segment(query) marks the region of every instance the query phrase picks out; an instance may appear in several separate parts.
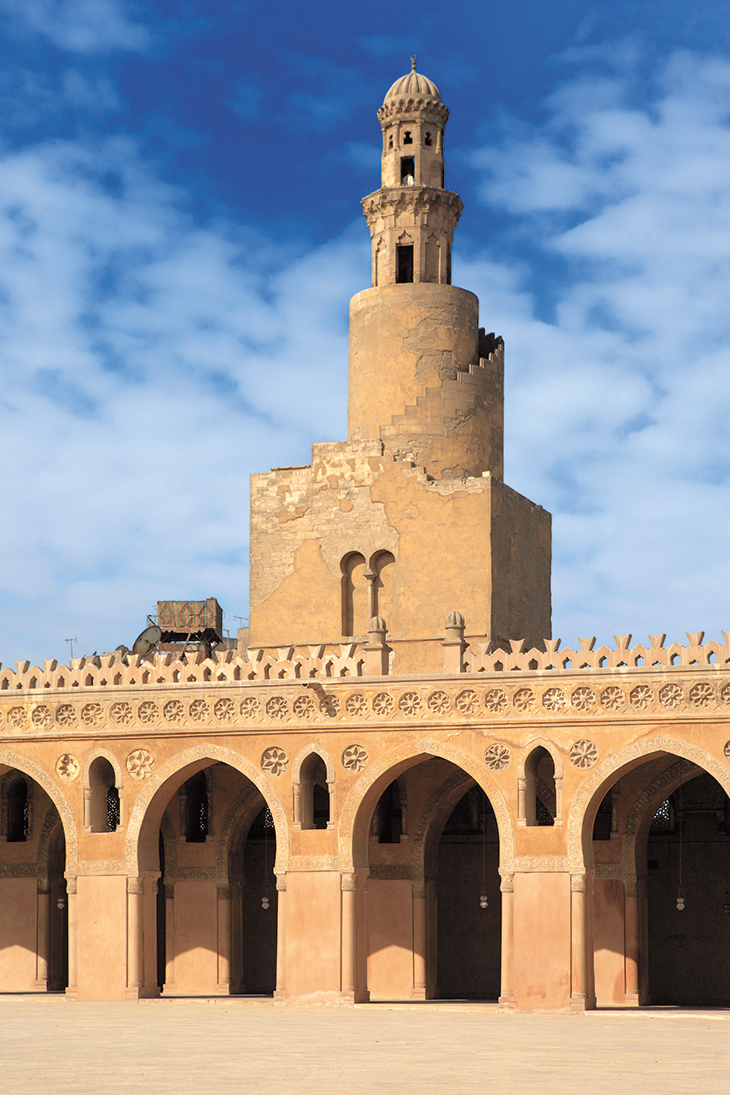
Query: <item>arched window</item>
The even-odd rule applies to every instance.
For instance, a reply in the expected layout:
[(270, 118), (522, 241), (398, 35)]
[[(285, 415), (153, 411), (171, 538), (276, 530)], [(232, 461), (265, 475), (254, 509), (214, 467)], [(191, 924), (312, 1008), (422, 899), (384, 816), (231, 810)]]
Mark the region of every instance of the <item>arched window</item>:
[(525, 825), (550, 826), (555, 825), (556, 807), (556, 791), (554, 762), (551, 755), (545, 748), (538, 746), (530, 754), (525, 763), (526, 794), (525, 809)]
[(7, 785), (6, 796), (6, 837), (8, 842), (26, 842), (29, 831), (29, 815), (28, 784), (23, 776), (19, 775)]
[(346, 637), (366, 634), (369, 617), (369, 600), (366, 575), (366, 564), (364, 556), (358, 552), (351, 552), (343, 558), (341, 565), (342, 575), (341, 583), (342, 635)]
[(373, 577), (372, 582), (372, 594), (369, 617), (379, 616), (384, 618), (392, 631), (393, 625), (392, 615), (393, 603), (393, 578), (395, 559), (391, 551), (381, 551), (374, 556), (371, 563)]
[(115, 771), (108, 759), (98, 756), (92, 763), (89, 769), (88, 811), (87, 816), (88, 827), (91, 832), (114, 832), (120, 824), (120, 799), (119, 792), (115, 784)]
[(378, 803), (376, 811), (376, 821), (378, 842), (382, 844), (393, 844), (400, 843), (403, 827), (403, 811), (398, 780), (394, 780), (385, 790)]
[(301, 823), (301, 829), (326, 829), (330, 820), (330, 795), (325, 762), (317, 753), (313, 753), (302, 762), (300, 771)]
[(209, 830), (209, 810), (207, 780), (204, 770), (192, 777), (186, 782), (181, 792), (184, 822), (185, 841), (189, 843), (205, 843)]

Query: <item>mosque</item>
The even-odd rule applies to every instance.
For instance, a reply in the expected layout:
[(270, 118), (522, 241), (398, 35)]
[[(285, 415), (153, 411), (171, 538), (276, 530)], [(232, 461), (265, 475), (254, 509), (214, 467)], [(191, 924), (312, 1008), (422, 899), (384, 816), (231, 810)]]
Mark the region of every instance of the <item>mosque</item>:
[(448, 113), (437, 87), (413, 67), (390, 88), (378, 113), (382, 134), (382, 185), (362, 201), (372, 241), (372, 284), (350, 302), (348, 440), (313, 444), (311, 465), (278, 468), (252, 476), (250, 626), (228, 650), (220, 641), (216, 602), (188, 603), (187, 643), (161, 615), (141, 649), (0, 669), (0, 992), (57, 992), (87, 1000), (260, 993), (290, 1006), (464, 998), (497, 1002), (501, 1010), (580, 1012), (597, 1007), (730, 1005), (730, 639), (705, 642), (702, 633), (668, 646), (663, 635), (597, 648), (591, 637), (565, 648), (550, 633), (551, 516), (503, 481), (503, 340), (480, 323), (476, 296), (451, 284), (452, 240), (463, 204), (445, 185), (444, 136)]

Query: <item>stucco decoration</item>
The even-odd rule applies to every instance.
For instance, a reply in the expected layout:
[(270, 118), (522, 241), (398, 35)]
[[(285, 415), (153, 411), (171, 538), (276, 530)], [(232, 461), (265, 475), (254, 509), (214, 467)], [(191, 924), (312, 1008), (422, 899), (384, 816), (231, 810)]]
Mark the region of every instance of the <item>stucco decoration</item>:
[(339, 858), (342, 870), (354, 870), (354, 841), (356, 824), (369, 824), (369, 819), (358, 818), (359, 811), (368, 792), (381, 777), (387, 777), (392, 768), (410, 760), (425, 759), (430, 756), (442, 758), (451, 762), (474, 780), (486, 794), (495, 813), (499, 834), (501, 863), (507, 870), (514, 857), (512, 827), (508, 809), (502, 791), (485, 769), (480, 760), (449, 745), (428, 739), (420, 739), (395, 748), (372, 762), (351, 790), (340, 813), (339, 826)]
[(725, 757), (726, 757), (730, 759), (730, 739), (725, 745), (723, 750)]
[(68, 753), (64, 753), (57, 759), (55, 767), (56, 772), (59, 777), (71, 781), (75, 780), (79, 775), (81, 768), (78, 759), (72, 754)]
[(654, 813), (662, 801), (668, 797), (678, 785), (702, 772), (702, 768), (686, 759), (682, 759), (663, 771), (647, 786), (634, 803), (627, 818), (624, 839), (622, 843), (622, 856), (621, 871), (623, 879), (636, 877), (636, 839), (640, 825), (648, 812)]
[(65, 796), (50, 775), (35, 763), (11, 751), (3, 749), (0, 752), (0, 765), (6, 765), (10, 768), (14, 768), (36, 781), (47, 794), (57, 809), (63, 825), (66, 844), (66, 875), (75, 875), (78, 870), (78, 836), (72, 811)]
[(151, 776), (154, 770), (155, 761), (152, 753), (145, 749), (141, 748), (130, 753), (126, 760), (126, 767), (131, 777), (137, 780), (143, 780)]
[(498, 743), (494, 743), (485, 750), (485, 763), (488, 768), (494, 771), (501, 771), (507, 768), (511, 761), (511, 750), (506, 746)]
[(582, 739), (577, 741), (571, 746), (569, 754), (571, 762), (574, 766), (580, 769), (584, 769), (592, 767), (598, 761), (598, 749), (594, 742), (587, 739)]
[(264, 751), (261, 758), (261, 766), (263, 770), (274, 776), (278, 776), (282, 774), (286, 771), (288, 764), (288, 758), (286, 752), (282, 749), (275, 746), (271, 746)]
[(206, 743), (184, 751), (163, 764), (143, 786), (129, 818), (125, 848), (127, 872), (131, 874), (138, 870), (138, 852), (139, 840), (146, 813), (153, 799), (164, 783), (182, 769), (194, 762), (204, 759), (222, 762), (240, 772), (258, 788), (271, 812), (274, 823), (276, 836), (276, 856), (275, 869), (285, 870), (289, 855), (289, 840), (285, 813), (273, 786), (264, 774), (246, 758), (232, 750), (210, 743)]
[(568, 820), (568, 848), (571, 870), (582, 870), (592, 864), (584, 864), (582, 835), (587, 811), (599, 789), (626, 765), (633, 761), (658, 752), (665, 752), (690, 761), (706, 771), (718, 781), (728, 795), (730, 795), (730, 772), (727, 767), (699, 747), (664, 735), (655, 735), (633, 743), (617, 751), (596, 766), (578, 789), (574, 797)]
[(357, 744), (352, 744), (343, 751), (342, 760), (343, 767), (349, 771), (358, 772), (362, 771), (367, 764), (368, 760), (368, 753), (364, 748)]
[(227, 882), (229, 877), (229, 867), (230, 845), (231, 840), (239, 828), (241, 821), (248, 822), (248, 828), (261, 808), (261, 801), (256, 787), (248, 783), (239, 794), (230, 806), (222, 823), (217, 844), (216, 871), (217, 878), (223, 882)]
[[(421, 813), (413, 838), (412, 869), (404, 877), (423, 878), (425, 874), (426, 844), (435, 822), (441, 819), (445, 822), (456, 804), (467, 790), (471, 782), (466, 772), (458, 771), (448, 778), (429, 799)], [(382, 868), (377, 868), (377, 877), (388, 877), (382, 873)], [(399, 869), (399, 865), (394, 865), (394, 872)]]

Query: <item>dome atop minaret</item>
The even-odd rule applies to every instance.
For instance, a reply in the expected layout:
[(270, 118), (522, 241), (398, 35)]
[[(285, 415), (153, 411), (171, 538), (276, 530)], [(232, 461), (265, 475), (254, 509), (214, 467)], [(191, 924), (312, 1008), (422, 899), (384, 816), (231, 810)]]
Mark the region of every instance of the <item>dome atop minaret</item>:
[(411, 71), (404, 76), (395, 81), (387, 93), (378, 114), (382, 122), (387, 117), (397, 113), (410, 112), (430, 107), (436, 109), (438, 113), (448, 117), (448, 112), (443, 104), (439, 90), (431, 80), (416, 71), (416, 55), (411, 56)]
[(387, 93), (384, 102), (389, 103), (394, 100), (405, 100), (418, 98), (423, 99), (433, 99), (441, 101), (440, 92), (434, 83), (426, 77), (416, 71), (416, 55), (411, 56), (411, 71), (404, 76), (395, 81)]

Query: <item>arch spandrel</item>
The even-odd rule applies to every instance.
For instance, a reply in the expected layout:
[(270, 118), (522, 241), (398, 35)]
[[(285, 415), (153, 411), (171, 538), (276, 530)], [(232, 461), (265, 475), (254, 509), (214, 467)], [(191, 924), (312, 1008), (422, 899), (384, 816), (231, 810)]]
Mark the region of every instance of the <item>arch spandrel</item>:
[[(229, 749), (211, 744), (197, 746), (173, 757), (159, 768), (149, 780), (137, 798), (129, 818), (125, 848), (126, 868), (131, 876), (142, 870), (140, 851), (141, 836), (148, 813), (157, 795), (168, 781), (192, 767), (194, 772), (208, 766), (205, 761), (222, 762), (239, 772), (254, 784), (263, 797), (271, 812), (275, 827), (277, 852), (274, 870), (285, 871), (289, 856), (289, 837), (286, 816), (278, 795), (268, 778), (248, 759)], [(157, 838), (155, 833), (155, 848)]]
[(500, 844), (500, 863), (503, 870), (511, 870), (514, 859), (514, 846), (511, 816), (502, 790), (476, 758), (449, 745), (427, 739), (422, 739), (411, 743), (406, 743), (382, 755), (367, 768), (350, 791), (340, 814), (338, 841), (340, 870), (347, 872), (368, 865), (367, 849), (370, 818), (380, 793), (385, 786), (404, 771), (431, 757), (438, 757), (450, 762), (462, 770), (478, 784), (490, 800), (497, 822)]
[(730, 797), (730, 769), (706, 751), (688, 742), (663, 735), (655, 735), (633, 743), (612, 754), (594, 768), (579, 787), (574, 797), (568, 820), (568, 855), (571, 871), (581, 873), (588, 867), (593, 866), (591, 805), (597, 807), (600, 801), (599, 792), (604, 792), (616, 780), (611, 777), (618, 776), (622, 769), (630, 769), (653, 755), (665, 753), (679, 757), (694, 763), (714, 778)]
[(74, 877), (78, 872), (78, 834), (71, 806), (59, 787), (48, 773), (33, 761), (4, 749), (0, 749), (0, 765), (15, 769), (34, 780), (46, 793), (56, 807), (63, 826), (66, 843), (66, 874)]

